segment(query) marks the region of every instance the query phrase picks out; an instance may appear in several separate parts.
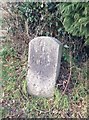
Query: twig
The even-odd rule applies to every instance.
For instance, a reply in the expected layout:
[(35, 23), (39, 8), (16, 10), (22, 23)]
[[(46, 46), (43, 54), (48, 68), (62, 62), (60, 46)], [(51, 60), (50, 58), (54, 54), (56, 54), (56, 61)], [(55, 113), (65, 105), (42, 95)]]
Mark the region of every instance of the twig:
[(69, 83), (71, 78), (72, 70), (72, 57), (71, 50), (69, 55), (70, 57), (70, 71), (68, 79), (64, 90), (62, 94), (64, 95), (68, 86)]

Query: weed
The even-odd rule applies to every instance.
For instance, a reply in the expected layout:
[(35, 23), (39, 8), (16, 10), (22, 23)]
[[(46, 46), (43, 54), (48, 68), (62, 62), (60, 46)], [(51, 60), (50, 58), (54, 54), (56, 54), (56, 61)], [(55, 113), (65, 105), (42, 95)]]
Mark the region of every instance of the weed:
[[(14, 110), (16, 109), (19, 111), (22, 111), (22, 114), (24, 110), (25, 117), (26, 116), (31, 118), (36, 117), (36, 118), (41, 117), (63, 117), (64, 111), (66, 111), (67, 112), (70, 108), (71, 110), (71, 104), (75, 104), (74, 105), (79, 102), (80, 98), (84, 99), (86, 101), (87, 92), (86, 91), (86, 79), (87, 75), (85, 70), (85, 66), (82, 70), (78, 68), (73, 64), (74, 66), (72, 70), (72, 78), (73, 82), (75, 80), (74, 88), (71, 93), (70, 96), (64, 94), (63, 96), (62, 93), (57, 87), (55, 90), (54, 97), (52, 98), (47, 98), (37, 97), (30, 95), (29, 96), (27, 90), (26, 71), (26, 65), (27, 61), (21, 61), (17, 59), (16, 58), (16, 54), (12, 47), (8, 47), (8, 45), (7, 44), (6, 46), (4, 46), (0, 53), (0, 55), (2, 58), (2, 72), (3, 86), (4, 95), (3, 100), (4, 98), (5, 103), (3, 103), (4, 108), (2, 109), (0, 113), (2, 113), (3, 117), (10, 116), (12, 116), (11, 112), (12, 109)], [(81, 108), (80, 113), (82, 113), (83, 116), (86, 116), (86, 106)], [(71, 116), (75, 115), (76, 107), (75, 105), (74, 107), (75, 111), (73, 111), (73, 113)], [(14, 115), (15, 113), (16, 112), (12, 112)], [(67, 60), (69, 63), (68, 59), (67, 57)], [(19, 115), (19, 113), (18, 111), (18, 115)], [(84, 104), (86, 103), (81, 103)], [(81, 76), (83, 77), (80, 77)], [(9, 105), (11, 106), (8, 106)], [(66, 116), (66, 113), (65, 114)]]
[(69, 100), (67, 95), (62, 95), (62, 93), (57, 89), (55, 89), (55, 94), (54, 103), (56, 108), (59, 109), (57, 108), (64, 109), (68, 109), (69, 107)]

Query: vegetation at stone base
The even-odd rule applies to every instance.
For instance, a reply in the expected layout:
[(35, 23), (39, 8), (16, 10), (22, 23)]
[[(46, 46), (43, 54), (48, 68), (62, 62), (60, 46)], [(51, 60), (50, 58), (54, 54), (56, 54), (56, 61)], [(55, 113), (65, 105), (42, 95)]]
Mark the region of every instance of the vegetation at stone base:
[[(59, 86), (56, 86), (54, 98), (48, 98), (50, 99), (37, 97), (32, 96), (28, 96), (26, 85), (26, 76), (27, 56), (22, 60), (18, 59), (18, 58), (15, 51), (11, 46), (11, 41), (6, 41), (4, 42), (3, 43), (3, 47), (1, 51), (0, 50), (0, 55), (2, 59), (2, 80), (3, 78), (2, 88), (4, 92), (4, 94), (2, 102), (2, 108), (0, 108), (2, 111), (2, 118), (9, 118), (7, 117), (13, 118), (17, 118), (26, 117), (24, 118), (33, 117), (42, 117), (40, 118), (47, 117), (56, 117), (63, 118), (67, 117), (71, 118), (72, 117), (77, 118), (81, 117), (82, 118), (87, 117), (87, 66), (85, 62), (85, 65), (81, 68), (76, 67), (78, 66), (74, 66), (72, 73), (72, 78), (71, 80), (74, 84), (74, 88), (69, 90), (73, 90), (67, 94), (63, 95), (62, 94), (62, 90), (59, 90), (57, 87)], [(70, 84), (71, 86), (71, 81)]]
[[(8, 15), (4, 17), (5, 24), (3, 26), (4, 29), (5, 25), (8, 29), (9, 34), (8, 35), (6, 40), (2, 41), (3, 47), (0, 53), (0, 57), (2, 58), (2, 80), (3, 78), (2, 86), (4, 93), (3, 92), (2, 109), (2, 117), (4, 118), (8, 118), (8, 117), (12, 118), (31, 117), (49, 117), (70, 118), (82, 118), (87, 117), (87, 62), (85, 50), (84, 53), (82, 48), (85, 42), (83, 38), (79, 37), (73, 37), (64, 30), (65, 26), (64, 26), (61, 21), (63, 20), (61, 12), (58, 11), (59, 5), (59, 3), (47, 3), (49, 4), (41, 3), (10, 3), (8, 2), (4, 8), (9, 14), (9, 18)], [(56, 87), (55, 93), (54, 97), (50, 99), (34, 97), (32, 96), (28, 96), (26, 85), (26, 81), (27, 61), (27, 53), (28, 47), (27, 45), (30, 40), (31, 39), (36, 36), (40, 36), (41, 35), (52, 36), (57, 38), (68, 47), (63, 48), (63, 52), (60, 73), (60, 75), (57, 82)], [(65, 94), (63, 96), (62, 94), (64, 90), (70, 75), (70, 58), (69, 54), (71, 50), (72, 54), (71, 78), (67, 87)]]

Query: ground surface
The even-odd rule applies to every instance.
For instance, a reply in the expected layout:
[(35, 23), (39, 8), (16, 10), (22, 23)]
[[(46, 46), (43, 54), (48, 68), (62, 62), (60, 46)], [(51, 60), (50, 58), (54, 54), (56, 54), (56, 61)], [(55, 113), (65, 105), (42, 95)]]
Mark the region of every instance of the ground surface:
[[(30, 96), (29, 97), (27, 92), (26, 85), (26, 81), (27, 61), (27, 52), (23, 54), (18, 55), (18, 52), (15, 51), (12, 46), (11, 40), (7, 39), (3, 39), (2, 42), (2, 48), (0, 52), (1, 61), (2, 65), (2, 81), (0, 84), (2, 84), (3, 95), (2, 98), (2, 106), (0, 109), (0, 113), (2, 113), (2, 118), (25, 118), (34, 117), (38, 118), (39, 117), (44, 118), (42, 117), (57, 118), (86, 118), (87, 116), (87, 105), (88, 107), (87, 100), (87, 60), (86, 56), (84, 52), (82, 52), (82, 56), (75, 50), (75, 56), (73, 50), (75, 49), (64, 48), (63, 49), (63, 53), (61, 63), (60, 73), (59, 77), (57, 81), (55, 93), (54, 97), (49, 99)], [(66, 44), (70, 47), (72, 44), (72, 40), (70, 45), (70, 42), (64, 43)], [(78, 58), (79, 56), (80, 60)], [(76, 59), (74, 58), (77, 57)]]

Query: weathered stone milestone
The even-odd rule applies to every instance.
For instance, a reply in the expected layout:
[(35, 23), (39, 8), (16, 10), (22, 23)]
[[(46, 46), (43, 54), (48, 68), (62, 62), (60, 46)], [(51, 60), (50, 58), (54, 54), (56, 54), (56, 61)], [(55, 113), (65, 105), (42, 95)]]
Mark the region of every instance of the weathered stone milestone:
[(51, 37), (41, 36), (43, 37), (39, 37), (32, 39), (34, 40), (31, 40), (29, 44), (28, 61), (28, 66), (27, 79), (27, 83), (28, 93), (32, 95), (46, 97), (52, 97), (54, 94), (55, 85), (57, 78), (59, 74), (60, 66), (61, 56), (62, 50), (62, 46), (61, 42), (56, 39), (52, 37)]

